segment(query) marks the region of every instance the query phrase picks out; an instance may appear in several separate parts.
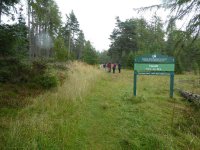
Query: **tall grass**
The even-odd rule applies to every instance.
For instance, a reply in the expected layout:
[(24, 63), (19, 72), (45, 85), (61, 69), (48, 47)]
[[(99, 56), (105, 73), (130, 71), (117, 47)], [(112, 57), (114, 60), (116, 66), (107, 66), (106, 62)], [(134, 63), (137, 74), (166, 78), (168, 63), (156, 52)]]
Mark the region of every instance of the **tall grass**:
[[(122, 70), (122, 73), (107, 73), (103, 71), (79, 62), (75, 62), (70, 64), (67, 78), (63, 85), (32, 100), (33, 104), (27, 107), (18, 113), (16, 119), (10, 122), (10, 128), (8, 133), (4, 135), (4, 141), (0, 145), (0, 149), (7, 149), (11, 148), (18, 149), (84, 149), (137, 149), (198, 149), (200, 146), (200, 133), (199, 112), (194, 109), (175, 92), (174, 99), (169, 99), (169, 77), (157, 76), (139, 76), (138, 81), (137, 97), (133, 97), (133, 71)], [(175, 88), (179, 87), (179, 79), (185, 78), (189, 78), (188, 75), (176, 76), (175, 83)], [(189, 87), (191, 90), (195, 87)]]
[(84, 104), (82, 99), (91, 89), (95, 85), (96, 81), (102, 73), (97, 69), (91, 66), (79, 62), (75, 62), (70, 64), (68, 73), (68, 77), (65, 83), (60, 87), (44, 94), (36, 98), (32, 99), (33, 103), (32, 105), (27, 107), (18, 114), (18, 117), (11, 127), (11, 131), (10, 131), (5, 143), (4, 148), (23, 148), (27, 149), (48, 148), (54, 148), (56, 149), (65, 147), (67, 142), (71, 136), (70, 131), (74, 129), (72, 124), (76, 124), (76, 116), (79, 115), (79, 107)]

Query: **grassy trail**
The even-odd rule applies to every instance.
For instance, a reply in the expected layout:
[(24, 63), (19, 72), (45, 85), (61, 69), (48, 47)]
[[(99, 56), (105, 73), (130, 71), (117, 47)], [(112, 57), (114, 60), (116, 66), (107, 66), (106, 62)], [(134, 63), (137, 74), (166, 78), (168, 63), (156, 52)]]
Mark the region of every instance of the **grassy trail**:
[[(158, 86), (150, 85), (152, 87), (148, 87), (149, 81), (148, 77), (141, 77), (139, 83), (143, 82), (144, 84), (140, 85), (138, 91), (141, 92), (137, 98), (132, 97), (132, 71), (126, 71), (121, 74), (107, 74), (98, 82), (96, 87), (87, 95), (84, 107), (82, 107), (80, 118), (78, 125), (79, 130), (84, 132), (82, 136), (86, 140), (82, 143), (72, 143), (74, 150), (78, 144), (82, 150), (83, 146), (87, 149), (158, 149), (197, 149), (199, 140), (196, 136), (196, 138), (188, 133), (182, 133), (182, 131), (178, 131), (175, 126), (182, 122), (183, 116), (186, 106), (176, 98), (175, 102), (168, 98), (168, 78), (158, 77), (149, 77), (155, 81)], [(174, 117), (173, 115), (174, 103), (175, 105)], [(194, 139), (195, 144), (190, 141)], [(144, 87), (146, 83), (147, 87)]]
[[(138, 97), (132, 97), (133, 80), (132, 71), (124, 71), (120, 74), (118, 73), (114, 74), (105, 72), (102, 70), (98, 70), (82, 66), (80, 69), (77, 64), (74, 72), (72, 72), (65, 84), (56, 91), (52, 93), (48, 93), (37, 98), (32, 106), (26, 108), (19, 112), (15, 120), (11, 124), (8, 132), (5, 136), (4, 148), (43, 149), (90, 149), (94, 150), (139, 149), (196, 149), (200, 148), (199, 129), (198, 123), (194, 124), (188, 119), (187, 114), (192, 114), (192, 109), (188, 104), (180, 99), (176, 93), (174, 99), (169, 99), (169, 77), (160, 77), (156, 76), (150, 77), (140, 76), (138, 83)], [(177, 76), (177, 78), (182, 78), (182, 76)], [(191, 125), (196, 125), (196, 127), (191, 127)]]

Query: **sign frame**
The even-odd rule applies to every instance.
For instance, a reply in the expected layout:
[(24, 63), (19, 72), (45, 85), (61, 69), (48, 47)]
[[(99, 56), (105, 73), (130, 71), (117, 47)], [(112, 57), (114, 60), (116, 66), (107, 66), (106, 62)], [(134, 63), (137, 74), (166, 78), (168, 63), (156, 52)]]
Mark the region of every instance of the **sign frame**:
[(166, 55), (155, 54), (151, 55), (146, 55), (140, 56), (135, 58), (134, 63), (134, 74), (133, 92), (135, 97), (137, 94), (137, 76), (140, 75), (155, 75), (166, 76), (170, 76), (170, 86), (169, 90), (170, 90), (169, 94), (170, 98), (173, 98), (174, 86), (174, 77), (175, 61), (173, 57), (170, 57)]

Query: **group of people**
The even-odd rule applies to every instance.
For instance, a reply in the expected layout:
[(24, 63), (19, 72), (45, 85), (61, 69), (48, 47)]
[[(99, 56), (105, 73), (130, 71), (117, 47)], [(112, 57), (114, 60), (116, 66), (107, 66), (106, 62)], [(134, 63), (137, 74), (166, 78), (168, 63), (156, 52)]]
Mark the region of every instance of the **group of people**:
[(118, 64), (114, 63), (113, 64), (111, 63), (106, 63), (108, 64), (103, 64), (103, 68), (106, 70), (107, 68), (108, 72), (111, 72), (111, 69), (114, 74), (117, 67), (120, 74), (121, 70), (121, 65), (119, 62)]

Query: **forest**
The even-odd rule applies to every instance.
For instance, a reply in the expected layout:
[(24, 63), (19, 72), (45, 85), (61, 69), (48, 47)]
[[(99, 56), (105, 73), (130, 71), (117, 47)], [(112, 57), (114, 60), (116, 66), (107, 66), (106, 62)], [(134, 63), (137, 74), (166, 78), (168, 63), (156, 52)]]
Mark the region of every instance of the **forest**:
[[(177, 91), (181, 89), (186, 96), (190, 95), (183, 90), (195, 93), (194, 97), (200, 93), (200, 0), (162, 0), (162, 4), (132, 9), (142, 14), (147, 11), (155, 11), (154, 15), (148, 20), (143, 17), (133, 17), (122, 20), (118, 15), (115, 19), (115, 26), (109, 36), (110, 44), (107, 50), (97, 50), (91, 41), (86, 39), (76, 15), (73, 10), (63, 18), (58, 6), (54, 0), (0, 0), (0, 149), (63, 149), (67, 148), (72, 149), (199, 149), (200, 143), (199, 99), (195, 105), (185, 101)], [(144, 76), (138, 79), (140, 83), (138, 97), (132, 97), (132, 82), (135, 58), (147, 54), (158, 54), (171, 56), (175, 58), (175, 95), (173, 99), (167, 98), (168, 88), (168, 78), (153, 77), (148, 80)], [(120, 63), (122, 67), (122, 72), (113, 74), (101, 69), (99, 64)], [(170, 11), (167, 20), (163, 20), (155, 12), (160, 9)], [(184, 22), (182, 28), (177, 25), (178, 20)]]
[[(200, 58), (199, 20), (198, 7), (199, 9), (199, 4), (197, 0), (188, 1), (164, 1), (163, 6), (153, 6), (156, 7), (166, 7), (172, 11), (170, 12), (176, 11), (176, 14), (171, 14), (167, 23), (166, 23), (158, 16), (155, 14), (149, 22), (143, 18), (128, 18), (124, 21), (121, 21), (119, 17), (116, 17), (116, 25), (110, 36), (110, 48), (101, 52), (97, 51), (90, 41), (87, 41), (84, 36), (84, 32), (79, 27), (79, 23), (73, 11), (69, 14), (66, 14), (66, 22), (63, 22), (59, 9), (55, 1), (51, 0), (28, 0), (26, 6), (20, 5), (20, 0), (1, 0), (0, 16), (7, 15), (11, 20), (15, 20), (16, 24), (6, 24), (1, 20), (0, 32), (1, 36), (0, 54), (2, 63), (12, 63), (13, 59), (20, 62), (26, 61), (31, 62), (39, 61), (40, 60), (60, 62), (71, 60), (79, 60), (91, 64), (106, 63), (110, 62), (115, 63), (120, 62), (124, 68), (132, 68), (134, 58), (139, 55), (156, 53), (160, 54), (164, 54), (175, 57), (176, 67), (176, 72), (181, 73), (191, 71), (199, 74)], [(176, 21), (182, 18), (192, 11), (195, 11), (184, 30), (182, 30), (176, 26)], [(1, 67), (1, 81), (6, 80), (7, 73), (9, 74), (9, 66), (7, 71), (4, 67)], [(138, 11), (144, 11), (145, 7)], [(187, 4), (191, 7), (186, 7)]]
[[(0, 16), (5, 15), (11, 20), (15, 22), (14, 24), (5, 24), (1, 19), (0, 32), (0, 58), (1, 56), (0, 63), (1, 67), (0, 72), (0, 83), (8, 82), (15, 83), (31, 82), (34, 84), (37, 79), (38, 84), (45, 87), (52, 86), (56, 86), (56, 80), (55, 76), (45, 73), (47, 63), (72, 61), (73, 60), (78, 60), (83, 61), (90, 64), (98, 64), (98, 54), (97, 52), (90, 42), (85, 40), (83, 31), (79, 27), (79, 23), (73, 11), (69, 14), (66, 15), (67, 22), (62, 22), (61, 14), (57, 5), (53, 0), (39, 0), (35, 1), (31, 0), (27, 1), (27, 6), (23, 6), (19, 0), (2, 0), (1, 5)], [(50, 83), (43, 83), (44, 79)], [(27, 12), (24, 11), (26, 7), (27, 7)]]

